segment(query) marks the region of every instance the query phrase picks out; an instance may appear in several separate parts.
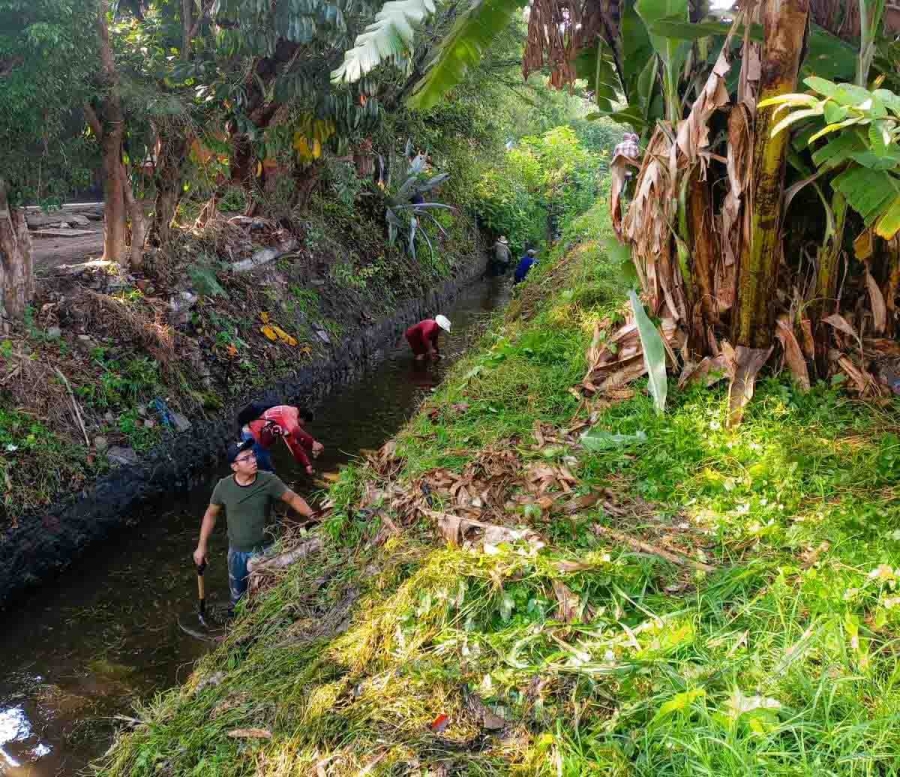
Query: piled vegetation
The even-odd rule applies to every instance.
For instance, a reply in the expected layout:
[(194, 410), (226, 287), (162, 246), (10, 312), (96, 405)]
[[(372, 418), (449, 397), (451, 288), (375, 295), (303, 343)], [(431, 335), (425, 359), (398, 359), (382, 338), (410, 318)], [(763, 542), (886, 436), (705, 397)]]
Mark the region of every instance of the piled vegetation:
[(595, 329), (612, 334), (617, 323), (615, 270), (598, 243), (602, 205), (572, 226), (566, 237), (578, 245), (536, 271), (510, 309), (399, 437), (378, 454), (347, 469), (330, 492), (331, 515), (317, 533), (323, 547), (302, 563), (257, 578), (257, 589), (223, 646), (201, 663), (185, 687), (165, 694), (139, 713), (143, 723), (118, 743), (101, 770), (107, 775), (238, 774), (844, 774), (890, 773), (897, 768), (896, 614), (897, 420), (895, 406), (853, 402), (825, 383), (804, 394), (785, 379), (766, 379), (739, 430), (728, 430), (726, 392), (699, 388), (675, 392), (663, 417), (640, 387), (585, 401), (580, 390)]

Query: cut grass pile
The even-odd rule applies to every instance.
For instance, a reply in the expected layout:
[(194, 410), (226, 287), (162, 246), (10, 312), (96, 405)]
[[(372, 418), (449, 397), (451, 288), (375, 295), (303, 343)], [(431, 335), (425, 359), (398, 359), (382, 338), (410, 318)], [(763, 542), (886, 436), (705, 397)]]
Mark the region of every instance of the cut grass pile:
[[(138, 712), (144, 723), (122, 738), (102, 766), (108, 775), (752, 775), (882, 775), (900, 772), (900, 641), (900, 504), (896, 466), (900, 451), (897, 408), (866, 406), (825, 385), (803, 394), (780, 378), (763, 381), (740, 429), (726, 430), (724, 390), (673, 391), (666, 415), (658, 416), (641, 386), (629, 400), (595, 409), (592, 444), (581, 445), (571, 423), (591, 412), (568, 390), (581, 379), (594, 320), (610, 315), (611, 272), (594, 235), (590, 235), (561, 263), (539, 267), (504, 320), (497, 319), (478, 348), (456, 367), (441, 390), (399, 436), (389, 475), (364, 462), (347, 469), (329, 494), (336, 508), (321, 531), (328, 541), (320, 555), (288, 569), (266, 593), (248, 604), (224, 646), (201, 662), (189, 682)], [(478, 469), (492, 451), (511, 453), (522, 469), (508, 474), (506, 502), (492, 506), (491, 520), (534, 530), (543, 540), (455, 547), (440, 540), (433, 520), (409, 505), (429, 499), (436, 514), (460, 512), (458, 493), (437, 485)], [(547, 470), (572, 475), (536, 489), (529, 473)], [(597, 209), (577, 226), (604, 223)], [(407, 490), (405, 507), (391, 495)]]

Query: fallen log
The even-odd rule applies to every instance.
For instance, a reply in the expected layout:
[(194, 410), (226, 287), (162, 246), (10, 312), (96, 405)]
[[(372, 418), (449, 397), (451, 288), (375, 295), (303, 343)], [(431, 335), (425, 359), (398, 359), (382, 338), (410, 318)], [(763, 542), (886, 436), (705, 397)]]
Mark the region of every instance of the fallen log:
[(59, 229), (39, 229), (33, 232), (33, 237), (44, 238), (73, 238), (91, 236), (102, 236), (102, 232), (98, 230)]
[(277, 246), (263, 249), (257, 251), (249, 258), (232, 263), (230, 268), (233, 272), (240, 273), (247, 272), (269, 263), (292, 251), (297, 247), (298, 241), (292, 238)]
[[(95, 211), (102, 212), (104, 208), (104, 203), (101, 201), (97, 202), (67, 203), (59, 207), (55, 212), (79, 213), (82, 212)], [(41, 206), (32, 205), (23, 207), (27, 214), (39, 212), (44, 212)]]
[(323, 546), (321, 539), (313, 538), (290, 551), (274, 556), (262, 556), (251, 559), (248, 563), (248, 573), (260, 574), (285, 568), (308, 556), (321, 550)]

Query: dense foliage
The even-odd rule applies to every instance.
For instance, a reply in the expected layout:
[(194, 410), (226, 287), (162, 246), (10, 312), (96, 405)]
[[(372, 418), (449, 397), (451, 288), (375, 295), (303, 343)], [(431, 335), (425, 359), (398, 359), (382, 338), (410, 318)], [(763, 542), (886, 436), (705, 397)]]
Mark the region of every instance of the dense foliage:
[(6, 0), (0, 3), (0, 146), (0, 179), (5, 181), (14, 202), (24, 200), (49, 202), (62, 200), (75, 188), (84, 187), (90, 180), (92, 167), (97, 161), (83, 135), (80, 104), (90, 92), (89, 77), (94, 67), (92, 52), (84, 48), (84, 41), (93, 38), (92, 19), (89, 14), (95, 4), (81, 0)]
[(508, 236), (515, 252), (546, 243), (554, 237), (556, 229), (590, 207), (596, 198), (604, 164), (608, 158), (608, 149), (598, 154), (586, 149), (572, 128), (565, 126), (549, 130), (541, 135), (523, 137), (488, 169), (484, 171), (476, 186), (477, 210), (483, 224), (495, 233)]

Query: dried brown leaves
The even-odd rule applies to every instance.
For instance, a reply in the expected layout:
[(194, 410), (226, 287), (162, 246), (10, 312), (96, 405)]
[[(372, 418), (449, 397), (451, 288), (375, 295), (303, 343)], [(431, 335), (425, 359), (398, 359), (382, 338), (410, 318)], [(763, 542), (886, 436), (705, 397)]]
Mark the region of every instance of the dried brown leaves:
[(306, 535), (299, 534), (293, 535), (287, 534), (282, 540), (282, 552), (273, 556), (262, 556), (252, 559), (248, 565), (249, 581), (249, 595), (254, 598), (274, 586), (283, 575), (285, 570), (310, 556), (321, 552), (323, 545), (322, 539), (316, 537), (310, 538)]
[(734, 427), (740, 424), (744, 409), (752, 398), (755, 387), (755, 382), (757, 375), (772, 353), (773, 347), (760, 349), (741, 346), (733, 349), (727, 342), (723, 342), (722, 347), (730, 377), (729, 392), (729, 409), (727, 423), (728, 427)]
[(532, 529), (516, 529), (466, 518), (448, 513), (425, 509), (421, 512), (435, 521), (439, 531), (452, 547), (472, 547), (479, 543), (490, 546), (525, 541), (537, 548), (543, 547), (545, 543), (541, 539)]
[(778, 318), (776, 335), (784, 351), (785, 362), (794, 377), (804, 391), (808, 391), (810, 387), (810, 379), (807, 364), (800, 346), (791, 326), (790, 320), (786, 315)]
[[(626, 398), (632, 394), (623, 388), (646, 373), (640, 337), (634, 318), (631, 314), (623, 325), (604, 340), (603, 324), (609, 325), (605, 320), (596, 322), (592, 342), (587, 354), (588, 368), (587, 373), (575, 392), (582, 396), (603, 396), (613, 400)], [(675, 358), (672, 350), (680, 348), (683, 341), (674, 319), (668, 318), (662, 321), (661, 334), (671, 357)]]
[(550, 73), (550, 82), (556, 89), (576, 81), (575, 59), (582, 49), (594, 43), (603, 22), (602, 4), (585, 0), (535, 0), (530, 5), (528, 32), (522, 66), (525, 79), (533, 72), (548, 66)]
[(145, 297), (142, 304), (150, 309), (144, 310), (117, 298), (88, 289), (83, 289), (93, 326), (99, 323), (106, 329), (112, 332), (122, 333), (130, 340), (146, 348), (155, 359), (165, 368), (171, 367), (176, 360), (175, 345), (175, 334), (167, 322), (168, 310), (163, 301)]
[[(644, 292), (649, 298), (651, 312), (682, 322), (690, 322), (692, 318), (690, 307), (694, 303), (687, 298), (686, 286), (673, 244), (679, 195), (683, 186), (699, 165), (701, 180), (705, 180), (706, 168), (713, 156), (710, 147), (709, 122), (714, 113), (728, 105), (728, 91), (724, 81), (731, 67), (729, 36), (716, 63), (693, 105), (689, 115), (675, 127), (663, 122), (659, 123), (648, 144), (635, 188), (635, 194), (627, 214), (617, 229), (619, 237), (631, 244), (634, 263)], [(725, 310), (731, 304), (725, 281), (727, 271), (725, 264), (716, 271), (721, 276), (716, 286), (726, 302)], [(737, 220), (737, 204), (732, 202), (730, 224)], [(612, 200), (614, 226), (620, 217), (615, 211), (621, 204)], [(727, 267), (734, 264), (734, 257), (730, 256)]]

